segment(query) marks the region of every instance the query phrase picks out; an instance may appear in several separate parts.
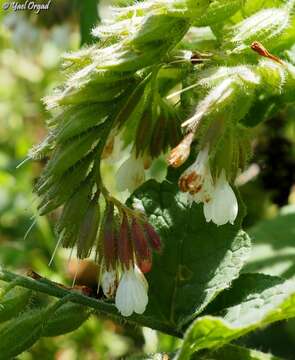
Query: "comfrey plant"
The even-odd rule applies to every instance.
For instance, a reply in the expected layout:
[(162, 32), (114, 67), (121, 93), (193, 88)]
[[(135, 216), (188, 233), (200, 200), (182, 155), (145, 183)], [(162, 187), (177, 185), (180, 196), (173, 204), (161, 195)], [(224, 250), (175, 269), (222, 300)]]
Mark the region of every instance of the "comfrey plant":
[[(242, 202), (234, 185), (237, 175), (244, 170), (251, 155), (251, 143), (254, 127), (284, 106), (295, 102), (295, 72), (293, 50), (295, 35), (293, 12), (294, 1), (268, 1), (265, 9), (262, 1), (226, 0), (148, 0), (126, 7), (112, 9), (111, 17), (93, 30), (98, 43), (64, 56), (66, 82), (44, 101), (53, 115), (48, 121), (49, 132), (47, 138), (30, 152), (30, 159), (50, 158), (34, 190), (40, 198), (38, 214), (43, 215), (63, 206), (56, 228), (58, 243), (67, 248), (76, 248), (78, 259), (87, 258), (93, 250), (100, 271), (99, 282), (107, 300), (84, 303), (116, 317), (118, 311), (128, 320), (179, 336), (186, 332), (184, 346), (176, 356), (187, 360), (194, 351), (215, 348), (261, 325), (291, 316), (295, 310), (282, 311), (294, 292), (294, 284), (256, 274), (241, 275), (219, 304), (217, 295), (232, 284), (237, 277), (249, 253), (249, 237), (240, 229), (244, 213)], [(151, 180), (142, 185), (124, 205), (109, 192), (101, 171), (101, 163), (118, 153), (118, 147), (130, 149), (130, 156), (120, 167), (117, 174), (118, 189), (132, 192), (144, 182), (146, 169), (159, 157), (164, 155), (169, 166), (168, 180), (161, 184)], [(236, 320), (237, 307), (243, 307), (255, 292), (257, 300), (271, 298), (274, 287), (282, 296), (270, 308), (255, 304), (248, 309), (258, 315)], [(218, 317), (206, 315), (199, 316), (215, 297), (212, 313), (222, 314)], [(246, 290), (237, 300), (227, 302), (242, 286)], [(5, 272), (2, 278), (11, 280), (12, 276)]]
[[(238, 173), (244, 169), (250, 154), (250, 140), (249, 119), (255, 122), (255, 108), (262, 106), (266, 108), (276, 102), (295, 100), (293, 88), (295, 72), (294, 66), (270, 53), (275, 43), (274, 51), (279, 48), (282, 37), (290, 28), (293, 2), (287, 2), (278, 8), (263, 9), (229, 26), (226, 21), (243, 7), (244, 1), (154, 1), (150, 0), (127, 7), (114, 9), (110, 19), (92, 31), (99, 39), (96, 45), (65, 55), (64, 67), (67, 77), (66, 82), (44, 101), (54, 115), (48, 122), (49, 134), (42, 144), (32, 150), (30, 157), (35, 160), (45, 156), (51, 157), (35, 189), (40, 198), (39, 213), (44, 215), (63, 205), (63, 210), (56, 227), (59, 242), (65, 247), (76, 247), (78, 259), (88, 257), (94, 248), (101, 273), (100, 281), (106, 296), (116, 298), (116, 306), (123, 315), (128, 316), (134, 311), (141, 314), (146, 309), (148, 286), (143, 274), (150, 271), (152, 266), (152, 250), (160, 250), (160, 239), (144, 214), (123, 205), (108, 192), (101, 173), (101, 162), (112, 154), (119, 136), (124, 147), (131, 146), (131, 155), (120, 167), (117, 175), (118, 189), (133, 191), (145, 180), (145, 170), (153, 160), (162, 154), (167, 154), (169, 166), (178, 167), (187, 162), (192, 147), (198, 150), (196, 160), (180, 176), (179, 189), (188, 194), (188, 202), (204, 203), (204, 218), (220, 226), (229, 223), (233, 224), (238, 214), (238, 201), (232, 185)], [(207, 51), (205, 43), (209, 32), (212, 45)]]

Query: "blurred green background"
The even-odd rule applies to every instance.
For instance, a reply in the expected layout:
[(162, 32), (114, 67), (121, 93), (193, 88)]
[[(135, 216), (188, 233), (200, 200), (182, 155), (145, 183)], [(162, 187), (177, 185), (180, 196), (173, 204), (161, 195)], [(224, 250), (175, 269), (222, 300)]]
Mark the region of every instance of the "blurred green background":
[[(59, 250), (50, 268), (48, 264), (54, 250), (56, 242), (53, 230), (56, 213), (48, 217), (36, 217), (36, 199), (32, 191), (34, 184), (44, 165), (42, 162), (26, 163), (17, 170), (17, 166), (25, 159), (30, 148), (44, 137), (46, 130), (44, 125), (47, 114), (41, 99), (63, 80), (60, 70), (61, 53), (78, 49), (82, 43), (94, 41), (89, 35), (89, 29), (99, 20), (96, 3), (91, 0), (78, 1), (62, 0), (52, 2), (50, 10), (36, 14), (24, 11), (15, 12), (10, 9), (4, 11), (2, 7), (5, 1), (0, 0), (0, 264), (15, 271), (25, 272), (31, 269), (54, 281), (71, 284), (77, 270), (76, 260), (68, 261), (69, 253), (63, 250)], [(289, 107), (255, 130), (254, 159), (247, 173), (242, 175), (238, 180), (242, 194), (248, 208), (248, 214), (243, 225), (255, 234), (259, 231), (260, 221), (280, 217), (279, 212), (281, 207), (294, 217), (295, 196), (294, 181), (295, 168), (294, 155), (295, 121), (295, 108)], [(179, 346), (181, 340), (147, 329), (134, 328), (123, 324), (116, 324), (109, 320), (92, 316), (80, 329), (68, 335), (55, 338), (43, 338), (28, 352), (21, 355), (18, 359), (56, 359), (61, 360), (74, 359), (123, 359), (129, 355), (143, 352), (147, 354), (163, 351), (172, 352)], [(295, 359), (295, 322), (289, 321), (259, 332), (240, 341), (254, 347), (284, 356), (289, 359)], [(85, 262), (78, 269), (77, 283), (95, 284), (96, 274), (93, 264)], [(284, 271), (289, 271), (290, 277), (294, 276), (294, 251), (289, 249)], [(259, 268), (259, 253), (249, 263), (250, 270)], [(100, 16), (106, 16), (108, 1), (100, 3)], [(269, 237), (265, 237), (263, 257), (269, 249)], [(112, 181), (112, 167), (105, 167), (106, 175)], [(124, 1), (116, 2), (123, 5)]]

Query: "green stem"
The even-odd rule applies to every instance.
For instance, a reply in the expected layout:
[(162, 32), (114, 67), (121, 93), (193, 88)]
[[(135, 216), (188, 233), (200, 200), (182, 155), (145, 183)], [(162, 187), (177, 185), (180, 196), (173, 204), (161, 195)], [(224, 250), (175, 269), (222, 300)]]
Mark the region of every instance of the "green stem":
[(99, 313), (111, 318), (116, 321), (122, 321), (122, 320), (135, 325), (146, 326), (177, 337), (181, 338), (183, 334), (177, 331), (168, 324), (150, 318), (143, 315), (133, 315), (127, 318), (123, 318), (118, 312), (114, 304), (99, 300), (59, 286), (44, 278), (37, 280), (10, 272), (3, 269), (0, 274), (0, 280), (10, 283), (11, 282), (16, 282), (19, 286), (49, 295), (58, 298), (62, 299), (66, 297), (65, 301), (71, 301), (91, 308), (95, 310)]

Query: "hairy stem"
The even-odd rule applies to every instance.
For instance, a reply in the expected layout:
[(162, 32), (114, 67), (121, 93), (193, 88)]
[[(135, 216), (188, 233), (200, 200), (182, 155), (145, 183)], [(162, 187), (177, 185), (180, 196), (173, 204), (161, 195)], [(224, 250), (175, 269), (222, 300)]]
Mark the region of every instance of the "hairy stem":
[(49, 295), (58, 298), (62, 298), (67, 297), (66, 301), (74, 302), (88, 307), (93, 309), (97, 312), (116, 321), (124, 321), (133, 324), (150, 327), (156, 330), (158, 330), (173, 336), (182, 337), (183, 334), (177, 331), (169, 325), (159, 321), (156, 321), (143, 315), (133, 315), (127, 318), (123, 318), (118, 312), (113, 304), (84, 295), (74, 290), (68, 290), (51, 282), (50, 280), (44, 278), (36, 280), (29, 277), (16, 274), (3, 269), (0, 273), (0, 280), (8, 283), (13, 282), (19, 286)]

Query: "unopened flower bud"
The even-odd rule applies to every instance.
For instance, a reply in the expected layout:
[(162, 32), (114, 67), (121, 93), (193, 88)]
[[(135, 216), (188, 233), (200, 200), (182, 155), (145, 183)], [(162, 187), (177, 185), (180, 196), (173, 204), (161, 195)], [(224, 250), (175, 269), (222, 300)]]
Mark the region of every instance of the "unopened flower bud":
[(139, 269), (145, 274), (146, 273), (150, 272), (152, 267), (152, 259), (150, 258), (148, 259), (144, 259), (139, 261), (138, 264)]
[(256, 41), (254, 41), (251, 45), (251, 49), (256, 52), (260, 55), (264, 57), (268, 58), (283, 65), (284, 63), (280, 58), (276, 56), (271, 54), (260, 42)]
[(145, 259), (149, 259), (151, 258), (151, 254), (145, 234), (142, 227), (134, 217), (132, 220), (131, 230), (133, 243), (135, 249), (136, 255), (138, 260), (141, 261)]
[(189, 133), (180, 143), (180, 144), (173, 149), (172, 150), (169, 156), (168, 161), (169, 165), (176, 168), (182, 165), (188, 158), (189, 157), (191, 144), (193, 140), (194, 135), (193, 133)]
[(109, 270), (115, 268), (115, 266), (117, 258), (117, 236), (114, 221), (113, 210), (114, 212), (114, 206), (111, 202), (108, 206), (106, 210), (107, 212), (106, 218), (103, 226), (103, 250), (105, 262), (107, 270)]
[(150, 245), (154, 250), (159, 251), (161, 250), (161, 240), (159, 236), (155, 230), (150, 224), (146, 222), (146, 223), (143, 224), (144, 229), (147, 235), (148, 239)]
[(120, 231), (118, 245), (118, 254), (120, 262), (128, 269), (132, 264), (133, 262), (133, 251), (130, 236), (128, 219), (126, 215), (124, 213), (122, 223), (120, 227)]

